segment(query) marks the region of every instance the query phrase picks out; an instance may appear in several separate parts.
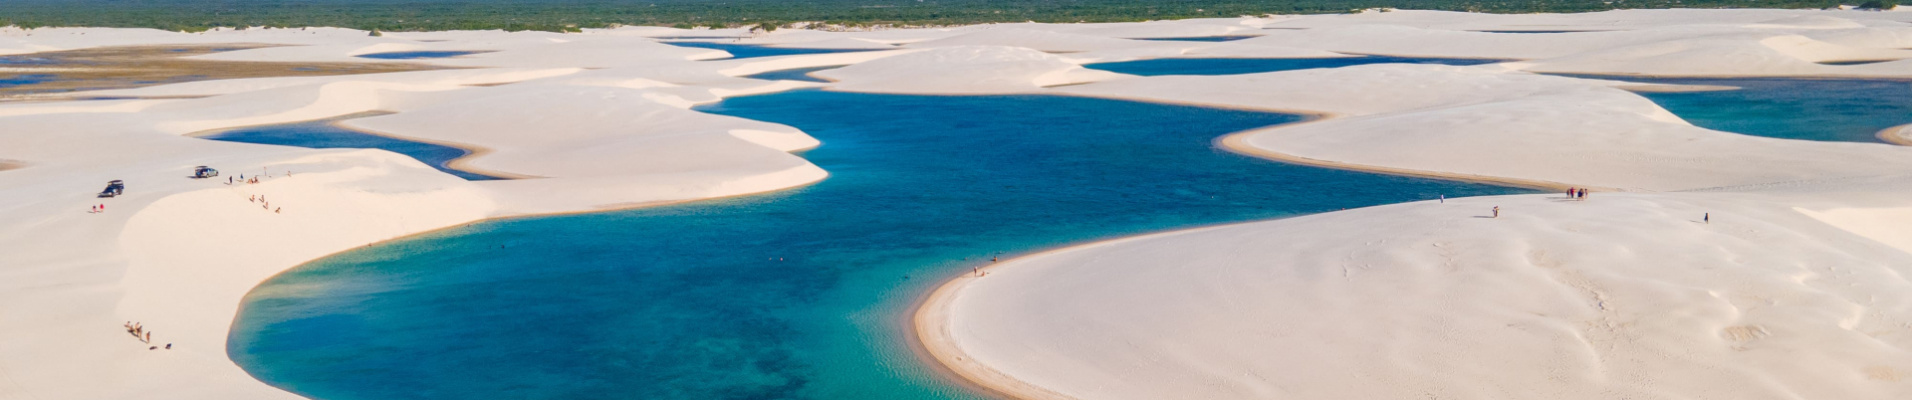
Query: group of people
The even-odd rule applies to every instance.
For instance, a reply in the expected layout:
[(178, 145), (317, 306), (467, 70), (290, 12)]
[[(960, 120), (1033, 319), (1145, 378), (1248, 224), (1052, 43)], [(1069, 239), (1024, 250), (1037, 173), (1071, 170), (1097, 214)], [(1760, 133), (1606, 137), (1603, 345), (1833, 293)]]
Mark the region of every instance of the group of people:
[(1576, 188), (1570, 187), (1566, 193), (1569, 199), (1581, 200), (1585, 200), (1587, 195), (1588, 190), (1583, 188)]
[[(144, 343), (151, 344), (152, 332), (144, 329), (141, 323), (131, 321), (127, 321), (124, 325), (127, 332)], [(168, 343), (163, 347), (168, 350), (172, 349), (172, 344)], [(161, 347), (156, 345), (154, 346), (149, 346), (149, 350), (156, 350)]]
[[(1570, 199), (1583, 201), (1587, 198), (1588, 189), (1574, 187), (1570, 187), (1566, 192), (1567, 198)], [(1491, 218), (1498, 218), (1501, 209), (1498, 206), (1494, 206), (1491, 211)], [(1444, 203), (1444, 196), (1442, 196), (1440, 201)], [(1710, 215), (1708, 217), (1710, 221)]]
[[(240, 183), (255, 184), (260, 183), (260, 177), (269, 177), (269, 169), (261, 169), (264, 173), (248, 178), (243, 174), (239, 174), (237, 177), (237, 182)], [(234, 177), (230, 176), (229, 175), (227, 184), (230, 185), (235, 183)], [(291, 171), (286, 171), (285, 176), (288, 177), (292, 176)]]
[(266, 200), (263, 195), (256, 195), (254, 196), (249, 196), (249, 201), (252, 202), (260, 203), (263, 209), (267, 209), (272, 211), (275, 213), (280, 213), (281, 209), (279, 208), (272, 208)]
[(90, 206), (89, 213), (102, 213), (104, 210), (104, 203), (93, 206)]

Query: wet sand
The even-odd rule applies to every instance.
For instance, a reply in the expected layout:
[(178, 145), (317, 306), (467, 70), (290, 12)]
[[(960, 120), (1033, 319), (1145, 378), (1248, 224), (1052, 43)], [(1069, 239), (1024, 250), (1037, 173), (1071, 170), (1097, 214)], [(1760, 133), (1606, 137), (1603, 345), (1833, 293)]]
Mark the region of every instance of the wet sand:
[(65, 97), (69, 92), (133, 88), (174, 83), (223, 79), (274, 77), (324, 76), (397, 72), (442, 69), (446, 67), (412, 63), (322, 63), (221, 61), (192, 59), (187, 57), (227, 51), (272, 47), (264, 44), (221, 44), (217, 45), (173, 45), (108, 47), (17, 55), (43, 59), (49, 62), (0, 69), (0, 73), (23, 75), (53, 75), (51, 79), (41, 82), (0, 88), (0, 101), (15, 101)]

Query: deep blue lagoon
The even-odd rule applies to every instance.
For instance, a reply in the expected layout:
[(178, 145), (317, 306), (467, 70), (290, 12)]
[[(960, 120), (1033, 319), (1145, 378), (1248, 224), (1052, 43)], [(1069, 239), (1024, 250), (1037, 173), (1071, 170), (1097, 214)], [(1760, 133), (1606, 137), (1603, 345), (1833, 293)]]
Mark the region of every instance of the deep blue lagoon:
[(528, 399), (969, 399), (983, 396), (945, 379), (914, 353), (907, 322), (915, 300), (945, 280), (989, 259), (1125, 235), (1435, 198), (1520, 193), (1525, 190), (1280, 164), (1225, 152), (1211, 144), (1221, 134), (1299, 120), (1289, 115), (1058, 96), (910, 96), (798, 91), (725, 100), (702, 111), (788, 124), (822, 139), (823, 146), (800, 154), (833, 174), (815, 185), (767, 194), (627, 211), (496, 220), (398, 240), (321, 259), (276, 276), (249, 293), (232, 330), (229, 355), (262, 381), (319, 399), (523, 398)]
[(1359, 65), (1389, 63), (1460, 65), (1476, 65), (1503, 62), (1507, 60), (1481, 59), (1427, 58), (1381, 56), (1364, 56), (1336, 58), (1166, 58), (1119, 62), (1085, 64), (1084, 67), (1126, 74), (1145, 76), (1172, 75), (1227, 75), (1324, 68), (1334, 68)]
[(312, 148), (375, 148), (399, 153), (419, 160), (441, 171), (469, 180), (493, 180), (502, 178), (448, 168), (447, 163), (469, 154), (466, 150), (429, 143), (409, 141), (355, 131), (334, 125), (337, 119), (238, 128), (198, 137), (206, 139), (261, 144), (294, 146)]
[(1650, 78), (1583, 76), (1590, 78), (1673, 84), (1735, 86), (1741, 90), (1675, 93), (1639, 93), (1696, 126), (1717, 130), (1759, 136), (1790, 139), (1879, 143), (1876, 133), (1886, 128), (1912, 122), (1912, 81), (1827, 79), (1749, 78)]

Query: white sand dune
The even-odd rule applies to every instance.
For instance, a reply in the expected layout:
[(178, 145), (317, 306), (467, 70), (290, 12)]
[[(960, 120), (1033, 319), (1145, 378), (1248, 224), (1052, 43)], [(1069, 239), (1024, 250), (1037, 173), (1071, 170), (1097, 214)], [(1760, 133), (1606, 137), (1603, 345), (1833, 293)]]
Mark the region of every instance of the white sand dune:
[[(0, 342), (0, 398), (295, 398), (252, 379), (225, 357), (226, 333), (241, 297), (262, 279), (308, 260), (375, 242), (499, 216), (593, 210), (752, 193), (808, 184), (827, 174), (787, 151), (816, 146), (816, 141), (790, 127), (689, 111), (688, 105), (739, 95), (789, 89), (792, 83), (735, 78), (715, 71), (730, 64), (697, 65), (696, 54), (712, 53), (629, 38), (626, 43), (584, 40), (559, 44), (538, 33), (527, 40), (500, 40), (516, 34), (477, 32), (461, 43), (456, 34), (440, 35), (433, 47), (497, 51), (495, 58), (431, 60), (445, 65), (501, 67), (370, 75), (211, 81), (87, 93), (91, 96), (206, 96), (186, 99), (0, 103), (0, 156), (10, 168), (0, 174), (1, 243), (9, 246), (0, 263), (0, 303), (33, 306), (4, 308), (0, 320), (22, 331)], [(210, 141), (180, 135), (207, 130), (328, 118), (373, 111), (397, 113), (356, 123), (416, 140), (485, 147), (471, 162), (504, 175), (534, 175), (546, 178), (469, 183), (407, 157), (379, 150), (319, 150)], [(332, 43), (218, 53), (229, 60), (342, 61), (364, 51), (408, 50), (358, 32)], [(169, 43), (274, 42), (279, 36), (227, 31), (196, 35), (90, 28), (108, 38), (97, 45)], [(227, 185), (225, 179), (187, 179), (194, 165), (214, 165), (229, 177), (267, 175), (260, 184)], [(112, 178), (127, 181), (127, 194), (110, 200), (93, 197)], [(155, 336), (146, 344), (119, 328), (125, 321), (141, 321)], [(33, 30), (29, 42), (58, 30)], [(48, 47), (72, 46), (65, 38)], [(104, 214), (88, 210), (105, 203)]]
[(1660, 191), (1837, 177), (1872, 176), (1907, 167), (1912, 148), (1866, 144), (1794, 141), (1756, 137), (1694, 127), (1642, 97), (1614, 88), (1615, 82), (1534, 75), (1492, 66), (1459, 67), (1428, 65), (1385, 64), (1220, 77), (1198, 76), (1165, 76), (1113, 81), (1056, 89), (1066, 93), (1104, 97), (1325, 114), (1343, 117), (1238, 134), (1243, 151), (1318, 161), (1338, 166), (1478, 178), (1505, 178), (1512, 182), (1553, 187), (1577, 186), (1640, 191)]
[[(1653, 398), (1814, 398), (1893, 399), (1911, 397), (1912, 299), (1906, 294), (1912, 244), (1904, 148), (1876, 144), (1811, 142), (1758, 138), (1697, 128), (1609, 81), (1527, 75), (1518, 69), (1653, 75), (1880, 76), (1907, 73), (1897, 62), (1829, 67), (1816, 61), (1902, 56), (1879, 27), (1897, 23), (1724, 11), (1722, 20), (1619, 24), (1645, 30), (1721, 32), (1707, 38), (1667, 37), (1535, 56), (1537, 61), (1473, 67), (1383, 65), (1217, 77), (1168, 76), (1113, 80), (1053, 89), (1068, 94), (1324, 114), (1324, 120), (1233, 135), (1225, 144), (1245, 153), (1333, 167), (1545, 186), (1603, 187), (1590, 201), (1567, 201), (1558, 195), (1506, 196), (1412, 203), (1110, 241), (1043, 253), (992, 266), (985, 277), (961, 276), (934, 294), (916, 316), (920, 334), (934, 356), (971, 380), (1022, 398)], [(1564, 41), (1517, 39), (1498, 45), (1464, 44), (1508, 34), (1458, 33), (1447, 43), (1338, 39), (1391, 54), (1509, 57), (1527, 40), (1535, 50), (1571, 50)], [(1853, 30), (1866, 40), (1828, 42), (1811, 35), (1751, 29)]]
[[(456, 69), (368, 75), (220, 80), (72, 94), (148, 99), (0, 103), (0, 227), (0, 325), (14, 328), (0, 343), (0, 399), (293, 398), (246, 375), (225, 356), (225, 336), (242, 295), (270, 275), (326, 254), (493, 217), (598, 210), (755, 193), (809, 184), (829, 174), (791, 153), (820, 143), (792, 127), (695, 112), (689, 108), (729, 97), (805, 88), (879, 93), (1076, 95), (1319, 114), (1322, 120), (1232, 135), (1224, 143), (1237, 152), (1333, 167), (1545, 186), (1623, 189), (1582, 203), (1523, 195), (1407, 204), (1107, 242), (1001, 264), (989, 277), (950, 284), (919, 316), (931, 351), (982, 385), (1033, 397), (1128, 398), (1903, 398), (1909, 395), (1907, 270), (1907, 149), (1884, 145), (1762, 139), (1694, 127), (1612, 81), (1535, 75), (1533, 71), (1631, 75), (1909, 77), (1912, 12), (1764, 10), (1633, 10), (1582, 14), (1499, 15), (1412, 11), (1102, 24), (1007, 24), (859, 32), (710, 30), (633, 27), (568, 34), (501, 31), (386, 33), (327, 28), (218, 30), (190, 34), (142, 29), (0, 28), (0, 55), (143, 44), (277, 44), (195, 57), (229, 61), (420, 63)], [(524, 179), (466, 182), (405, 156), (377, 150), (322, 150), (209, 141), (184, 135), (210, 130), (368, 114), (338, 124), (383, 135), (475, 149), (453, 166)], [(1241, 75), (1138, 77), (1082, 68), (1082, 63), (1169, 57), (1346, 57), (1347, 53), (1521, 60), (1484, 66), (1382, 65)], [(724, 51), (666, 45), (657, 38), (716, 37), (747, 45), (882, 50), (726, 60)], [(781, 69), (840, 66), (816, 74), (831, 84), (740, 78)], [(257, 185), (185, 178), (196, 164), (264, 179)], [(357, 56), (380, 51), (483, 51), (440, 59), (376, 60)], [(1134, 40), (1221, 35), (1262, 36), (1225, 43)], [(113, 322), (142, 321), (157, 343), (141, 343)], [(112, 178), (128, 181), (125, 197), (92, 197)], [(1477, 30), (1575, 30), (1595, 33), (1509, 34)], [(1508, 213), (1500, 219), (1477, 218), (1494, 205)], [(1860, 66), (1822, 62), (1899, 59)]]
[(996, 46), (958, 46), (937, 48), (874, 60), (841, 68), (817, 72), (812, 74), (834, 81), (832, 90), (930, 94), (979, 94), (1032, 92), (1048, 86), (1076, 84), (1118, 78), (1124, 75), (1104, 71), (1087, 69), (1058, 56), (1027, 48)]
[[(1103, 399), (1208, 398), (1521, 398), (1578, 399), (1808, 398), (1889, 399), (1911, 397), (1912, 285), (1905, 280), (1912, 255), (1824, 223), (1782, 200), (1745, 195), (1597, 194), (1585, 202), (1565, 201), (1561, 195), (1530, 195), (1412, 203), (1115, 241), (1053, 252), (1004, 263), (946, 294), (951, 319), (941, 332), (972, 361), (1066, 397)], [(1879, 217), (1892, 217), (1899, 236), (1912, 215), (1902, 207), (1889, 212), (1827, 211), (1828, 219), (1880, 224)], [(1485, 218), (1498, 205), (1501, 218)]]

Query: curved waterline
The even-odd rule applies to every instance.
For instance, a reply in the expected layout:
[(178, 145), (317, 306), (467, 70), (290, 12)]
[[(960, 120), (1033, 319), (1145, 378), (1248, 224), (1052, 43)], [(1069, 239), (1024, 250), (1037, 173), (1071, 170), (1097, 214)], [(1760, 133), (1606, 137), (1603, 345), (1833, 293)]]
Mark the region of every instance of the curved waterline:
[(881, 49), (844, 49), (822, 48), (776, 47), (769, 45), (746, 44), (727, 42), (699, 41), (663, 41), (659, 43), (677, 46), (720, 50), (730, 53), (731, 57), (715, 59), (712, 60), (729, 60), (776, 56), (854, 52), (873, 51)]
[(1887, 142), (1878, 135), (1888, 128), (1912, 122), (1912, 81), (1876, 79), (1814, 78), (1670, 78), (1561, 74), (1567, 76), (1625, 81), (1661, 85), (1684, 85), (1702, 87), (1732, 87), (1736, 90), (1662, 91), (1635, 91), (1695, 126), (1716, 130), (1771, 138), (1823, 141), (1875, 143)]
[(1377, 64), (1429, 64), (1467, 66), (1505, 62), (1512, 60), (1495, 59), (1405, 57), (1370, 55), (1324, 58), (1161, 58), (1131, 61), (1084, 64), (1082, 67), (1126, 74), (1144, 76), (1177, 75), (1228, 75), (1325, 68), (1335, 68), (1360, 65)]
[(356, 55), (355, 57), (375, 59), (400, 60), (423, 59), (450, 58), (474, 54), (487, 53), (491, 51), (400, 51), (396, 52), (385, 52), (364, 54)]
[(802, 155), (833, 174), (815, 185), (770, 194), (625, 211), (491, 221), (408, 238), (328, 257), (288, 271), (254, 289), (235, 323), (229, 348), (232, 359), (266, 382), (315, 398), (571, 397), (668, 398), (975, 398), (985, 396), (945, 377), (919, 357), (907, 322), (918, 300), (948, 277), (999, 257), (1129, 235), (1448, 196), (1514, 193), (1516, 189), (1307, 167), (1252, 158), (1213, 147), (1217, 135), (1302, 119), (1291, 115), (1056, 96), (902, 96), (802, 91), (729, 99), (704, 111), (789, 124), (820, 138), (825, 144)]
[(490, 172), (479, 172), (462, 164), (472, 156), (489, 151), (483, 148), (422, 141), (360, 131), (337, 126), (338, 122), (350, 119), (387, 114), (383, 113), (361, 113), (319, 120), (279, 124), (242, 127), (192, 134), (204, 139), (258, 144), (279, 145), (313, 148), (361, 148), (386, 150), (409, 156), (434, 168), (461, 178), (474, 181), (524, 178), (520, 176)]

